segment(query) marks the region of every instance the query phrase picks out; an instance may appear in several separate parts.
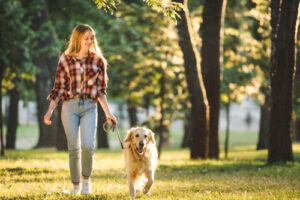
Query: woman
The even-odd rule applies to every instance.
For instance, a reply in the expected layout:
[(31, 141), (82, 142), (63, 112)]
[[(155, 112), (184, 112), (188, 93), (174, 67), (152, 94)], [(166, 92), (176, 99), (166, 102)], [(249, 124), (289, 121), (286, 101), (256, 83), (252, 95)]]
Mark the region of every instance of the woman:
[(58, 103), (62, 102), (62, 111), (61, 116), (68, 143), (69, 157), (69, 163), (70, 171), (73, 187), (71, 194), (80, 194), (80, 177), (82, 174), (83, 180), (81, 194), (91, 194), (91, 185), (90, 178), (92, 170), (95, 141), (95, 137), (97, 121), (97, 101), (99, 101), (105, 113), (107, 119), (112, 123), (117, 123), (116, 118), (110, 112), (106, 98), (106, 86), (107, 82), (106, 67), (106, 60), (102, 55), (95, 36), (95, 31), (88, 25), (78, 25), (73, 30), (68, 47), (59, 60), (54, 88), (47, 97), (51, 101), (47, 112), (44, 117), (44, 124), (51, 125), (50, 119), (53, 111)]

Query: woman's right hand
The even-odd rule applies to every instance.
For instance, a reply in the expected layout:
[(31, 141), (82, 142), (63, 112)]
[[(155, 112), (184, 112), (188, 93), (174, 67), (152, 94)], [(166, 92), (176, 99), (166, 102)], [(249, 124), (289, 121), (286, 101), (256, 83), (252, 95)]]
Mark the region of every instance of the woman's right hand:
[(51, 125), (51, 123), (52, 123), (50, 119), (52, 115), (52, 112), (48, 111), (47, 112), (44, 116), (44, 123), (47, 125)]

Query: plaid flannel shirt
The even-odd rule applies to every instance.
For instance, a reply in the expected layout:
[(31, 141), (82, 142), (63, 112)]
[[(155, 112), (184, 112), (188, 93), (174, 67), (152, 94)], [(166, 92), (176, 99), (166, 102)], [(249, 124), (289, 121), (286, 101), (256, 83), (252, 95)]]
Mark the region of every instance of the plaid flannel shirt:
[(58, 64), (55, 83), (53, 88), (47, 98), (48, 100), (52, 100), (56, 102), (56, 103), (65, 101), (70, 99), (76, 95), (88, 95), (96, 102), (99, 96), (106, 94), (106, 86), (105, 67), (103, 61), (100, 57), (97, 57), (94, 53), (89, 51), (88, 56), (84, 59), (80, 60), (75, 58), (75, 57), (63, 55), (61, 56)]

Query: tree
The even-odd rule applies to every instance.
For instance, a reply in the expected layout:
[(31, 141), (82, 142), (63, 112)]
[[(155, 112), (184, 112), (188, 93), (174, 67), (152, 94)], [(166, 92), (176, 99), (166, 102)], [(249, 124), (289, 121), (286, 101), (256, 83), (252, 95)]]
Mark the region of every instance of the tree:
[(201, 64), (204, 83), (208, 101), (209, 105), (209, 117), (210, 115), (209, 124), (209, 158), (219, 158), (219, 146), (218, 131), (219, 123), (220, 101), (221, 68), (223, 64), (223, 24), (227, 0), (204, 0), (203, 23), (201, 27), (202, 33), (202, 41)]
[[(2, 82), (4, 75), (5, 64), (6, 64), (1, 57), (0, 62), (0, 126), (1, 130), (0, 134), (1, 144), (1, 156), (3, 156), (5, 155), (4, 144), (3, 122), (2, 107)], [(5, 10), (4, 5), (2, 1), (0, 1), (0, 13), (4, 13)], [(4, 41), (4, 36), (3, 31), (1, 31), (0, 34), (0, 41), (1, 47)], [(1, 26), (0, 24), (1, 30), (3, 30), (4, 30), (1, 23)]]
[(259, 42), (252, 37), (252, 28), (254, 20), (250, 17), (252, 12), (247, 3), (249, 1), (228, 1), (228, 8), (226, 12), (224, 42), (224, 54), (223, 77), (221, 88), (222, 93), (221, 95), (222, 105), (226, 110), (227, 121), (226, 126), (226, 138), (228, 138), (225, 143), (225, 153), (229, 148), (229, 121), (230, 103), (240, 103), (245, 98), (249, 96), (254, 97), (258, 96), (261, 80), (264, 80), (263, 76), (259, 67), (258, 67), (265, 58), (263, 53), (265, 50)]
[(282, 0), (284, 1), (271, 0), (271, 15), (272, 37), (271, 68), (271, 99), (270, 112), (269, 135), (268, 162), (269, 164), (282, 161), (283, 162), (294, 160), (292, 150), (290, 126), (291, 121), (292, 103), (292, 97), (295, 61), (295, 42), (296, 24), (298, 13), (299, 0)]
[(181, 143), (181, 147), (183, 148), (190, 147), (190, 125), (191, 127), (190, 120), (190, 114), (188, 108), (187, 111), (186, 111), (184, 116), (186, 117), (183, 120), (184, 135)]
[(295, 136), (294, 134), (294, 140), (299, 142), (300, 140), (300, 119), (299, 118), (296, 118), (295, 122), (294, 120), (294, 127), (295, 131), (294, 129)]
[[(0, 19), (1, 23), (0, 28), (6, 31), (1, 31), (0, 46), (3, 48), (0, 48), (0, 91), (0, 104), (2, 104), (2, 94), (7, 93), (12, 90), (19, 90), (18, 85), (22, 85), (27, 81), (23, 81), (27, 79), (31, 82), (33, 81), (31, 74), (36, 72), (35, 68), (31, 61), (31, 53), (32, 43), (34, 35), (30, 27), (32, 19), (26, 17), (28, 13), (32, 10), (37, 8), (34, 6), (27, 10), (23, 6), (21, 0), (13, 0), (11, 1), (0, 1)], [(9, 131), (7, 137), (8, 137), (9, 145), (14, 145), (14, 137), (11, 141), (10, 135), (11, 136), (15, 137), (15, 130), (17, 126), (17, 119), (13, 119), (9, 124)], [(4, 155), (3, 127), (2, 110), (0, 110), (1, 138), (2, 152)], [(11, 114), (17, 114), (16, 110), (10, 112), (10, 117), (12, 117)], [(13, 18), (15, 20), (10, 20)], [(17, 116), (12, 116), (15, 118)]]
[(228, 96), (228, 102), (226, 102), (226, 125), (225, 138), (224, 149), (225, 159), (229, 158), (228, 157), (229, 142), (229, 138), (230, 124), (230, 105), (231, 103), (229, 95)]
[(179, 38), (179, 45), (183, 53), (184, 61), (185, 72), (191, 105), (191, 159), (202, 158), (208, 158), (209, 120), (209, 108), (204, 85), (201, 72), (199, 57), (197, 52), (194, 46), (191, 31), (191, 27), (189, 17), (189, 13), (187, 5), (187, 0), (180, 0), (175, 2), (183, 3), (184, 7), (184, 10), (179, 11), (180, 18), (177, 18), (177, 27)]
[[(37, 43), (35, 49), (38, 53), (39, 50), (41, 54), (35, 57), (33, 61), (41, 70), (36, 76), (36, 82), (35, 86), (37, 103), (37, 112), (39, 128), (40, 132), (37, 147), (51, 146), (55, 146), (55, 139), (57, 131), (57, 120), (54, 115), (52, 119), (52, 126), (48, 127), (43, 123), (43, 118), (48, 108), (48, 103), (47, 99), (46, 99), (54, 81), (55, 74), (58, 61), (58, 56), (57, 52), (52, 49), (47, 49), (48, 48), (55, 43), (54, 31), (52, 26), (51, 26), (45, 1), (41, 1), (39, 5), (43, 8), (40, 13), (36, 13), (36, 17), (33, 26), (33, 30), (38, 31), (42, 31), (41, 29), (45, 28), (48, 33), (45, 36), (41, 35), (37, 39)], [(46, 49), (46, 52), (41, 51)]]
[(103, 128), (103, 123), (105, 123), (106, 119), (105, 114), (100, 104), (98, 103), (97, 107), (98, 111), (97, 130), (98, 134), (97, 141), (97, 147), (100, 148), (109, 148), (109, 142), (108, 144), (107, 134), (109, 134), (105, 132)]
[(269, 110), (269, 88), (267, 87), (263, 87), (262, 85), (261, 90), (262, 94), (264, 94), (264, 100), (260, 105), (260, 117), (259, 132), (259, 136), (256, 149), (258, 150), (267, 149), (268, 147), (268, 133), (269, 115), (270, 115)]
[(32, 0), (24, 3), (24, 6), (28, 9), (33, 6), (37, 6), (38, 9), (32, 11), (31, 15), (33, 16), (33, 22), (31, 27), (33, 31), (35, 31), (36, 35), (34, 43), (34, 49), (35, 53), (32, 59), (34, 64), (39, 68), (39, 73), (36, 74), (35, 90), (36, 94), (37, 106), (37, 114), (39, 129), (39, 137), (37, 147), (55, 146), (55, 139), (57, 131), (57, 120), (55, 115), (53, 116), (52, 121), (52, 125), (48, 127), (43, 122), (43, 118), (48, 108), (48, 102), (46, 98), (53, 85), (54, 80), (56, 71), (56, 67), (58, 62), (58, 56), (57, 52), (55, 48), (55, 39), (53, 27), (49, 18), (46, 2), (45, 0), (42, 1)]
[(6, 143), (6, 148), (9, 149), (15, 149), (16, 136), (18, 124), (18, 104), (20, 95), (19, 92), (15, 87), (14, 89), (10, 90), (9, 93), (9, 100), (10, 98), (9, 107), (8, 122), (7, 126)]
[(271, 39), (270, 37), (271, 33), (270, 20), (269, 9), (270, 5), (269, 1), (252, 0), (254, 1), (249, 1), (246, 5), (249, 11), (246, 16), (250, 17), (249, 22), (249, 31), (252, 37), (251, 42), (247, 45), (251, 50), (248, 55), (247, 63), (252, 64), (256, 66), (257, 74), (257, 81), (260, 85), (260, 88), (257, 94), (252, 95), (258, 102), (260, 106), (260, 117), (259, 132), (259, 136), (257, 144), (257, 150), (264, 149), (268, 148), (268, 134), (269, 113), (270, 79), (270, 59)]
[(65, 135), (64, 129), (61, 118), (62, 104), (59, 104), (56, 109), (55, 114), (57, 117), (57, 129), (56, 140), (55, 145), (57, 150), (59, 150), (63, 151), (68, 150), (66, 134)]
[[(3, 124), (2, 107), (2, 81), (3, 77), (2, 79), (4, 72), (4, 66), (3, 68), (1, 67), (5, 65), (2, 63), (0, 63), (1, 68), (0, 71), (0, 125), (1, 131), (0, 135), (1, 143), (1, 156), (4, 156), (5, 155), (4, 144), (4, 139), (3, 128)], [(1, 36), (1, 41), (3, 41), (2, 38)], [(3, 10), (1, 9), (0, 9), (1, 12)]]
[[(296, 71), (294, 83), (293, 101), (294, 119), (294, 132), (293, 139), (296, 141), (300, 141), (300, 41), (298, 40), (296, 45), (297, 49), (296, 69)], [(299, 39), (300, 32), (298, 32), (298, 37)]]
[[(245, 66), (244, 70), (246, 71), (241, 70), (241, 60), (237, 59), (238, 60), (232, 60), (231, 56), (227, 56), (227, 49), (225, 55), (225, 61), (223, 74), (223, 78), (221, 87), (222, 91), (221, 97), (223, 105), (226, 110), (226, 132), (224, 148), (225, 152), (225, 158), (227, 158), (229, 146), (230, 123), (230, 106), (232, 102), (240, 103), (246, 96), (251, 95), (250, 91), (255, 91), (255, 87), (251, 86), (253, 81), (255, 82), (254, 78), (256, 74), (253, 70), (250, 74)], [(237, 54), (241, 53), (242, 52), (237, 52)], [(227, 37), (231, 37), (228, 34)], [(226, 61), (229, 59), (230, 61)]]

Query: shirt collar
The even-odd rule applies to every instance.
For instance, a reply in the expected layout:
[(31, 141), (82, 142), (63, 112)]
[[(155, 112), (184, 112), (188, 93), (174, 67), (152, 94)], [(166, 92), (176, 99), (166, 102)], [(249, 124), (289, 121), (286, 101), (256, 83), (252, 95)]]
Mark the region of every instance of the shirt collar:
[(85, 58), (81, 59), (76, 58), (75, 56), (71, 56), (71, 58), (74, 62), (75, 61), (83, 62), (89, 59), (91, 55), (91, 51), (89, 49), (87, 55)]

